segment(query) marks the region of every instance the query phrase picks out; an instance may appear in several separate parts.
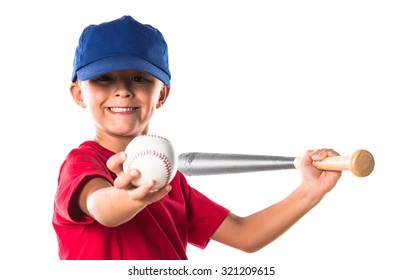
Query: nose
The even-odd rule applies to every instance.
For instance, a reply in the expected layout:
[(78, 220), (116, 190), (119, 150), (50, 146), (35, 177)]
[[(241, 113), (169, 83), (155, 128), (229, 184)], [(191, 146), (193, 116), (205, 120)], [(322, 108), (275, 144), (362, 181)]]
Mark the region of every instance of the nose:
[(129, 86), (129, 85), (123, 82), (121, 82), (117, 84), (115, 91), (115, 95), (116, 97), (129, 98), (134, 96), (134, 92), (133, 91)]
[(127, 98), (132, 97), (135, 95), (129, 91), (122, 91), (118, 90), (120, 91), (116, 91), (115, 95), (116, 97), (120, 97)]

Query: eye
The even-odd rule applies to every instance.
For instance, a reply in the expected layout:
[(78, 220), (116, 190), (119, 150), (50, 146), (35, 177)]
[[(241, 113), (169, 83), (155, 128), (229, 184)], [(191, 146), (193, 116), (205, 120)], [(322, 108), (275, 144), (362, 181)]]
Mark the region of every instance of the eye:
[(102, 75), (95, 77), (89, 80), (93, 83), (98, 84), (102, 84), (109, 83), (113, 81), (113, 78), (110, 76), (106, 74), (107, 75)]
[(112, 79), (113, 78), (107, 75), (102, 75), (95, 78), (96, 81), (111, 81)]
[(133, 73), (132, 76), (131, 81), (135, 83), (145, 84), (154, 83), (155, 79), (155, 77), (149, 74), (142, 72), (135, 72), (137, 73)]
[(132, 78), (132, 81), (139, 83), (142, 83), (146, 81), (145, 77), (141, 76), (136, 76)]

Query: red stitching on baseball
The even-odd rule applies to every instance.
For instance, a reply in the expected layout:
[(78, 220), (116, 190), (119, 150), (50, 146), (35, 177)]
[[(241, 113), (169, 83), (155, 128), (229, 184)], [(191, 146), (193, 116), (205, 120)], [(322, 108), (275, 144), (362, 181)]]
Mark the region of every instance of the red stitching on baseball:
[(135, 154), (129, 158), (128, 165), (128, 169), (131, 169), (131, 165), (134, 161), (140, 157), (145, 156), (154, 156), (160, 159), (161, 159), (164, 164), (166, 173), (166, 176), (164, 186), (168, 184), (169, 182), (169, 178), (171, 177), (172, 173), (172, 167), (170, 162), (166, 155), (160, 152), (154, 150), (150, 150), (148, 149)]

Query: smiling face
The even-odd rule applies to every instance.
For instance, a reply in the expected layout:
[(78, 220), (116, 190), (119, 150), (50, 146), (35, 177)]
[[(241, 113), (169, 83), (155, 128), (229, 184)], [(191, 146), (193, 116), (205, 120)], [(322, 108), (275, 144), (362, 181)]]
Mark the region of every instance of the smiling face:
[(88, 108), (93, 118), (96, 130), (96, 134), (95, 141), (108, 149), (117, 151), (121, 150), (135, 137), (147, 133), (150, 120), (156, 109), (162, 106), (168, 96), (170, 88), (166, 87), (160, 80), (148, 74), (142, 72), (131, 70), (121, 70), (102, 75), (89, 80), (77, 82), (72, 84), (70, 90), (73, 97), (77, 104), (84, 108)]

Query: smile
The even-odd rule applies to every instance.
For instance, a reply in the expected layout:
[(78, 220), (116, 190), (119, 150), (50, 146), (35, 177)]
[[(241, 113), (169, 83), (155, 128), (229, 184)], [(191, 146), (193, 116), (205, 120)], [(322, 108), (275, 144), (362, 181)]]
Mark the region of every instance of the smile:
[(111, 112), (118, 113), (125, 113), (132, 112), (137, 108), (135, 107), (108, 107), (108, 108)]

